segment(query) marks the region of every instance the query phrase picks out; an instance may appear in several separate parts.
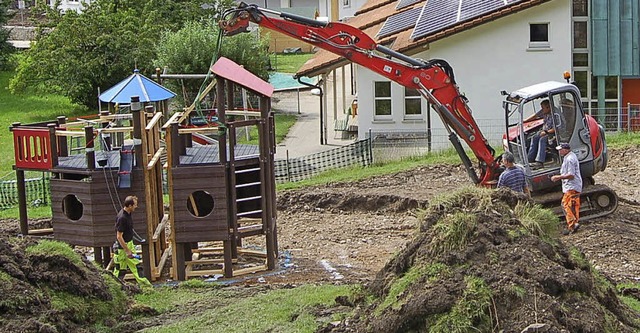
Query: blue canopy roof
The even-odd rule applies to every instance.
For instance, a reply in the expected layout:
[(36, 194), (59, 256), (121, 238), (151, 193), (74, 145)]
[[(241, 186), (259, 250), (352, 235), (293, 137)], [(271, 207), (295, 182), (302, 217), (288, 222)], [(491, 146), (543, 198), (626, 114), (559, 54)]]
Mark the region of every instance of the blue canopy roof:
[(176, 96), (176, 94), (148, 78), (140, 74), (138, 69), (135, 69), (133, 74), (128, 77), (124, 80), (109, 89), (100, 95), (99, 98), (102, 102), (115, 103), (129, 103), (132, 96), (139, 96), (141, 102), (152, 102), (166, 100)]

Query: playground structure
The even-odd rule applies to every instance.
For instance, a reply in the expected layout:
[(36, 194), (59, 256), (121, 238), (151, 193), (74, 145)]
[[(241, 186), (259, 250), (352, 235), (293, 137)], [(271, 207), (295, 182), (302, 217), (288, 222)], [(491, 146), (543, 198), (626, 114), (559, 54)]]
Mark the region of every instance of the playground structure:
[[(270, 109), (273, 87), (226, 58), (221, 58), (210, 68), (215, 76), (217, 122), (208, 126), (187, 128), (189, 110), (175, 113), (162, 125), (163, 112), (140, 102), (138, 96), (131, 96), (130, 114), (110, 114), (104, 111), (97, 119), (85, 119), (67, 123), (65, 116), (58, 117), (57, 122), (23, 125), (15, 122), (10, 129), (14, 136), (15, 167), (18, 187), (21, 234), (29, 235), (53, 232), (54, 238), (73, 245), (93, 247), (96, 261), (107, 268), (115, 235), (115, 216), (126, 195), (138, 196), (138, 209), (134, 214), (134, 229), (146, 240), (140, 245), (145, 276), (153, 281), (160, 279), (170, 255), (172, 264), (170, 274), (173, 279), (184, 280), (190, 277), (219, 274), (229, 277), (275, 268), (277, 259), (274, 158), (275, 151), (274, 118)], [(23, 173), (28, 170), (51, 171), (52, 230), (29, 230)], [(259, 98), (259, 111), (233, 110), (234, 86), (240, 86)], [(259, 145), (245, 145), (236, 143), (236, 130), (245, 127), (257, 128)], [(163, 200), (163, 177), (168, 184), (168, 209)], [(204, 138), (217, 144), (200, 145)], [(242, 116), (242, 120), (234, 120), (232, 116)], [(254, 246), (243, 248), (243, 242)], [(97, 145), (103, 148), (96, 153)]]

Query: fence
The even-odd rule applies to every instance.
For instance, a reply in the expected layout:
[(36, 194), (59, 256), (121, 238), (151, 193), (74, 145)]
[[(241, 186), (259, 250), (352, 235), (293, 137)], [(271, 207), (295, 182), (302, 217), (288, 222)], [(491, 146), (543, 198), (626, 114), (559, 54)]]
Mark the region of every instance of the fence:
[(341, 168), (354, 165), (368, 166), (373, 162), (371, 147), (371, 140), (365, 139), (348, 145), (323, 152), (313, 154), (297, 158), (277, 160), (275, 162), (275, 174), (276, 182), (282, 183), (283, 182), (298, 181), (309, 178), (322, 172), (332, 169)]
[[(275, 166), (276, 182), (300, 181), (311, 177), (327, 170), (355, 165), (368, 166), (374, 161), (381, 162), (407, 157), (423, 155), (429, 152), (452, 148), (448, 134), (444, 129), (434, 129), (430, 131), (415, 132), (397, 131), (369, 131), (368, 138), (349, 145), (327, 151), (293, 159), (275, 160)], [(629, 131), (640, 131), (640, 104), (629, 104), (624, 107), (599, 109), (593, 108), (586, 111), (591, 113), (607, 130), (612, 132)], [(43, 173), (41, 177), (31, 177), (26, 179), (27, 197), (27, 203), (33, 206), (49, 203), (50, 197), (49, 178), (48, 174)], [(495, 147), (501, 146), (501, 140), (504, 129), (504, 119), (479, 119), (477, 123), (490, 144)], [(15, 180), (0, 180), (0, 209), (6, 209), (17, 205), (18, 199)], [(82, 147), (79, 141), (76, 145)]]
[[(453, 147), (449, 139), (449, 135), (443, 128), (420, 131), (414, 131), (390, 130), (378, 131), (370, 130), (367, 136), (371, 139), (373, 158), (376, 162), (384, 162), (409, 157), (425, 155), (427, 153), (445, 150)], [(497, 147), (502, 144), (502, 136), (504, 132), (504, 120), (496, 119), (481, 119), (476, 121), (483, 134), (491, 146)], [(461, 140), (463, 146), (466, 144)]]
[[(25, 179), (26, 196), (27, 204), (32, 207), (35, 207), (49, 204), (50, 200), (50, 181), (49, 183), (50, 176), (46, 173), (42, 173), (41, 177), (31, 177)], [(6, 180), (4, 181), (0, 181), (0, 210), (8, 209), (18, 205), (17, 183), (16, 180)]]
[(603, 125), (607, 131), (626, 131), (630, 132), (635, 131), (640, 131), (640, 104), (627, 104), (626, 106), (614, 108), (593, 108), (589, 110), (592, 116), (597, 119), (599, 123)]

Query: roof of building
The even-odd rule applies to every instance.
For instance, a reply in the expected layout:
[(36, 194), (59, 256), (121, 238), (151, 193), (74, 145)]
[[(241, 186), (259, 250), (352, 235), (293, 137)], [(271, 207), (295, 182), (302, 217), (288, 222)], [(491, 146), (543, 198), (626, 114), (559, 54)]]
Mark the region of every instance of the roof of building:
[[(379, 44), (387, 46), (394, 50), (407, 55), (415, 54), (427, 49), (430, 43), (511, 14), (542, 4), (552, 0), (377, 0), (369, 0), (356, 13), (354, 17), (345, 22), (360, 29), (373, 38)], [(325, 73), (349, 63), (347, 59), (324, 50), (320, 50), (298, 70), (297, 75), (310, 77)], [(414, 24), (407, 24), (403, 19), (415, 20)], [(379, 35), (382, 28), (384, 33)], [(416, 14), (419, 9), (420, 13)]]
[(128, 103), (131, 101), (131, 97), (136, 96), (140, 97), (140, 102), (151, 102), (167, 100), (176, 96), (173, 92), (150, 79), (139, 73), (139, 69), (135, 69), (133, 74), (109, 89), (99, 95), (99, 99), (103, 102), (112, 103)]

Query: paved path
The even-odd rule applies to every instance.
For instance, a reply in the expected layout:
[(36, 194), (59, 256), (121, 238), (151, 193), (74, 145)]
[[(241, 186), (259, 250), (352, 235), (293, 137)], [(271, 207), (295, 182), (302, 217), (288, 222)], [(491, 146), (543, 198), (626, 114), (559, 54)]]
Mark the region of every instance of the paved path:
[[(326, 122), (326, 145), (321, 145), (320, 136), (320, 96), (313, 95), (309, 89), (297, 91), (275, 92), (272, 101), (272, 108), (279, 111), (294, 113), (299, 113), (298, 121), (291, 128), (286, 138), (276, 147), (276, 159), (294, 158), (332, 149), (340, 146), (347, 145), (355, 141), (351, 139), (340, 139), (340, 133), (335, 133), (334, 128), (333, 92), (330, 84), (327, 84), (329, 106), (325, 106)], [(338, 119), (343, 119), (347, 116), (343, 112), (342, 107), (338, 107), (337, 114)], [(338, 91), (337, 95), (341, 98), (340, 84), (338, 84)], [(347, 94), (347, 102), (352, 100)]]

